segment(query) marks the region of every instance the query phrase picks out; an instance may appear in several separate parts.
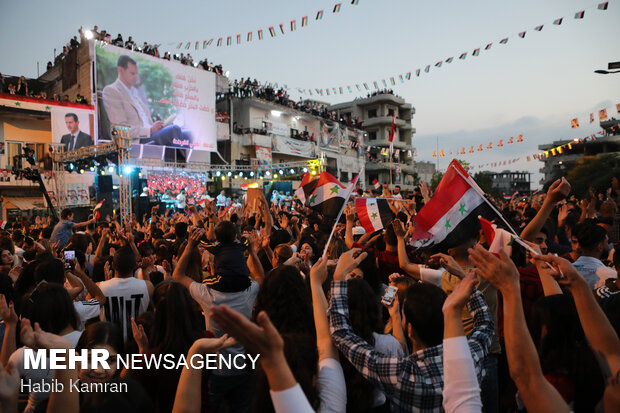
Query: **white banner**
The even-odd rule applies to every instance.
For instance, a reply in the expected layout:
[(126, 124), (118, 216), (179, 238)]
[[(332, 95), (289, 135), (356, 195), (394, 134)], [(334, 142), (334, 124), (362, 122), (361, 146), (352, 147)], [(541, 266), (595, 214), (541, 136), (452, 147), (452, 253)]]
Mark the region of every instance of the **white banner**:
[(289, 138), (285, 138), (280, 136), (274, 136), (272, 143), (272, 152), (291, 155), (300, 156), (311, 158), (315, 157), (315, 149), (313, 143), (308, 141), (302, 141)]

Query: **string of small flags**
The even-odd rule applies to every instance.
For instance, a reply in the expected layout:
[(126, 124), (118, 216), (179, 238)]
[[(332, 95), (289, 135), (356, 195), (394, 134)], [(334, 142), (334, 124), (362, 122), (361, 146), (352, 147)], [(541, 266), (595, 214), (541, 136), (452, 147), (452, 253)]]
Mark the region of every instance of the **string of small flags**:
[[(263, 28), (246, 32), (228, 35), (217, 36), (204, 40), (199, 40), (169, 43), (169, 45), (176, 44), (176, 49), (189, 49), (193, 47), (196, 50), (203, 49), (215, 45), (215, 47), (230, 46), (234, 44), (241, 45), (244, 38), (246, 43), (250, 43), (256, 38), (259, 40), (264, 40), (266, 32), (272, 38), (296, 31), (299, 27), (303, 28), (308, 26), (312, 16), (306, 15), (298, 19), (291, 19), (289, 23), (283, 23), (273, 26), (269, 26), (267, 30)], [(326, 11), (322, 9), (317, 11), (313, 21), (318, 21), (323, 20)], [(342, 7), (342, 3), (336, 3), (333, 7), (332, 14), (339, 14)], [(359, 0), (351, 0), (349, 5), (356, 6), (359, 4)]]
[[(430, 73), (431, 69), (435, 70), (460, 60), (464, 60), (470, 55), (476, 57), (480, 56), (482, 51), (490, 51), (494, 43), (490, 42), (485, 45), (476, 48), (472, 51), (465, 51), (457, 55), (456, 54), (445, 59), (440, 60), (433, 64), (432, 63), (407, 72), (368, 82), (352, 83), (345, 85), (327, 88), (303, 88), (295, 87), (299, 94), (311, 96), (326, 96), (349, 93), (349, 94), (361, 92), (365, 93), (385, 88), (390, 88), (398, 84), (403, 84), (413, 78), (418, 78), (424, 73)], [(604, 11), (608, 9), (609, 2), (607, 1), (574, 13), (573, 19), (578, 20), (582, 20), (587, 10), (594, 7), (598, 10)], [(553, 26), (561, 26), (564, 21), (565, 17), (561, 17), (554, 20), (551, 24)], [(510, 36), (502, 38), (497, 42), (501, 45), (509, 44)], [(532, 30), (540, 33), (546, 25), (542, 24), (534, 27)], [(516, 34), (519, 38), (524, 39), (528, 31), (524, 30)]]
[[(433, 151), (432, 157), (435, 158), (439, 157), (442, 158), (446, 156), (455, 155), (461, 155), (472, 154), (485, 151), (492, 150), (494, 146), (493, 140), (487, 144), (482, 144), (472, 145), (468, 148), (464, 147), (454, 150), (447, 151), (444, 149), (437, 151)], [(513, 137), (506, 139), (499, 139), (494, 148), (501, 148), (506, 145), (510, 145), (516, 143), (523, 143), (525, 138), (521, 135), (518, 135), (516, 139)], [(415, 155), (417, 157), (417, 150)]]
[[(603, 121), (609, 119), (608, 116), (607, 108), (603, 108), (603, 109), (598, 110), (598, 119), (599, 121)], [(571, 128), (575, 129), (580, 127), (580, 123), (579, 118), (574, 118), (570, 120)], [(590, 124), (595, 122), (595, 115), (594, 113), (590, 113), (589, 118), (589, 122)], [(616, 105), (616, 111), (619, 115), (620, 113), (620, 103), (619, 103), (617, 104)]]

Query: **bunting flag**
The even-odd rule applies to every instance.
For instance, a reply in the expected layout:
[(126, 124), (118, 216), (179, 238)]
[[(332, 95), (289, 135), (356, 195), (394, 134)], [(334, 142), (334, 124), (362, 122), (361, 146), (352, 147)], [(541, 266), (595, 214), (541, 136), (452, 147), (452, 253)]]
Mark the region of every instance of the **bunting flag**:
[(325, 11), (322, 10), (318, 11), (316, 16), (316, 20), (321, 20), (323, 17), (324, 12)]
[(285, 34), (284, 27), (283, 23), (282, 25), (281, 23), (279, 26), (281, 30), (281, 33), (284, 34)]
[(227, 39), (227, 46), (230, 46), (231, 44), (231, 36), (228, 36)]
[(260, 30), (259, 28), (258, 33), (259, 40), (263, 40), (263, 30)]
[(180, 49), (183, 43), (181, 42), (177, 45), (177, 49)]
[(308, 202), (310, 208), (320, 213), (325, 217), (333, 218), (336, 217), (345, 202), (345, 196), (347, 192), (347, 188), (342, 185), (336, 178), (327, 172), (321, 172), (315, 189), (309, 197)]
[(306, 202), (314, 191), (318, 183), (318, 179), (313, 179), (314, 177), (309, 173), (307, 172), (302, 175), (302, 179), (299, 188), (295, 192), (295, 194), (302, 204), (302, 205), (306, 206)]
[(602, 10), (607, 10), (608, 6), (608, 2), (606, 2), (598, 4), (597, 9)]
[(453, 57), (449, 57), (451, 58), (446, 59), (446, 63), (451, 63), (453, 61)]
[(308, 23), (308, 16), (303, 16), (302, 19), (302, 24), (301, 22), (302, 27), (306, 27)]
[(620, 115), (620, 103), (618, 103), (617, 105), (616, 103), (616, 107), (617, 113), (619, 113)]
[(476, 48), (478, 49), (475, 49), (472, 53), (473, 56), (478, 56), (480, 52), (480, 48)]
[(423, 247), (432, 247), (436, 251), (443, 251), (477, 238), (480, 227), (479, 216), (492, 220), (497, 216), (483, 197), (483, 192), (457, 160), (452, 160), (445, 174), (436, 189), (433, 196), (413, 218), (416, 225), (412, 241), (425, 240)]
[(427, 73), (428, 73), (430, 69), (430, 65), (427, 65), (425, 69), (423, 70)]
[(198, 50), (199, 46), (199, 42), (197, 40), (195, 43), (195, 50)]
[(438, 62), (434, 65), (437, 67), (441, 67), (441, 66), (443, 62), (441, 61)]
[(378, 89), (378, 83), (375, 81), (373, 81), (373, 86), (374, 84), (375, 89)]
[(353, 5), (358, 5), (359, 1), (360, 0), (352, 0), (351, 3)]
[(399, 81), (400, 79), (401, 83), (404, 83), (404, 79), (402, 74), (399, 75)]
[(599, 117), (599, 121), (602, 121), (608, 119), (607, 112), (607, 110), (605, 109), (600, 109), (598, 113)]
[(185, 49), (189, 49), (191, 44), (191, 42), (187, 42), (186, 47), (185, 45)]
[(248, 42), (251, 42), (252, 40), (252, 36), (253, 32), (248, 32), (247, 39)]
[(393, 116), (391, 129), (390, 134), (388, 139), (390, 143), (390, 153), (393, 153), (394, 151), (394, 145), (395, 125), (395, 114), (394, 112)]
[(555, 25), (561, 25), (563, 20), (563, 18), (559, 18), (553, 21), (554, 26)]
[(367, 233), (372, 233), (388, 227), (393, 222), (394, 215), (388, 203), (387, 199), (381, 198), (372, 198), (358, 197), (355, 201), (355, 206), (357, 214), (361, 224)]
[(222, 40), (224, 39), (220, 38), (219, 38), (217, 42), (217, 47), (220, 47), (222, 44)]
[(395, 81), (394, 77), (390, 77), (390, 81), (392, 85), (395, 85)]
[(366, 90), (369, 90), (369, 88), (368, 84), (364, 82), (363, 85)]
[(341, 3), (339, 3), (334, 6), (333, 13), (336, 13), (340, 12), (341, 7)]
[(241, 44), (241, 35), (239, 34), (237, 34), (237, 44)]
[(462, 60), (466, 58), (467, 54), (465, 51), (464, 53), (462, 53), (459, 57), (459, 59), (463, 59)]
[(381, 188), (381, 184), (379, 183), (378, 179), (375, 178), (371, 183), (371, 186), (372, 184), (375, 190), (379, 190)]
[(207, 42), (205, 39), (203, 42), (203, 48), (204, 50), (207, 46)]
[(518, 35), (519, 37), (524, 38), (526, 34), (526, 31), (522, 31), (524, 32), (520, 32)]
[(339, 90), (340, 94), (343, 94), (343, 88), (341, 87), (339, 87)]
[(358, 91), (361, 91), (361, 88), (359, 84), (357, 84), (355, 85)]
[(571, 120), (571, 128), (579, 128), (579, 123), (577, 118), (575, 118)]
[(506, 44), (508, 42), (509, 38), (505, 38), (499, 41), (501, 42), (498, 43), (502, 44)]
[(583, 19), (585, 12), (586, 11), (580, 11), (576, 13), (574, 17), (576, 19)]
[(386, 83), (385, 79), (382, 79), (382, 84), (383, 82), (384, 87), (387, 87), (387, 83)]
[(541, 31), (542, 31), (544, 25), (541, 25), (537, 26), (533, 29), (540, 32)]
[(296, 21), (294, 20), (293, 19), (290, 23), (291, 27), (291, 31), (295, 31), (296, 29)]
[(215, 38), (211, 38), (207, 43), (207, 46), (209, 46), (213, 43), (214, 39)]
[(490, 43), (486, 45), (485, 50), (487, 50), (491, 49), (492, 45), (492, 43)]
[(419, 77), (420, 75), (420, 69), (416, 69), (416, 76)]
[(271, 37), (275, 37), (275, 31), (273, 27), (269, 27), (269, 30)]
[(523, 135), (518, 135), (517, 139), (517, 143), (521, 143), (525, 140), (524, 139)]

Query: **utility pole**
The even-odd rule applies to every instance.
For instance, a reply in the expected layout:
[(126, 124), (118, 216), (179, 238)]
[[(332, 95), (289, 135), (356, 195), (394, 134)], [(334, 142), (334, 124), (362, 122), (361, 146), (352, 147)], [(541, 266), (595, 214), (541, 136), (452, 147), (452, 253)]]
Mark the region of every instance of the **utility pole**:
[(440, 156), (438, 147), (438, 135), (436, 138), (436, 161), (437, 159), (436, 166), (436, 170), (438, 173), (439, 169), (439, 158)]

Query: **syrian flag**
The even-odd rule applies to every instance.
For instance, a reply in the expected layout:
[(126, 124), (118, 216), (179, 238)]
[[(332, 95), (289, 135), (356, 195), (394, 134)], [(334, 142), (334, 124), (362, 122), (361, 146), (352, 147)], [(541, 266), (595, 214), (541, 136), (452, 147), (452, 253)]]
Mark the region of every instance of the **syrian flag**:
[(393, 114), (392, 124), (391, 131), (389, 136), (390, 148), (390, 153), (393, 153), (394, 145), (395, 126), (395, 114)]
[(515, 190), (512, 194), (508, 195), (507, 195), (503, 193), (503, 196), (505, 200), (510, 200), (514, 198), (518, 193), (519, 192)]
[(302, 204), (305, 205), (308, 199), (317, 186), (318, 180), (313, 177), (310, 173), (306, 172), (302, 176), (300, 187), (295, 191), (295, 194)]
[(388, 204), (388, 200), (381, 198), (357, 198), (355, 201), (355, 208), (361, 224), (367, 233), (371, 233), (388, 227), (391, 223), (394, 217), (393, 213)]
[(4, 230), (7, 224), (7, 222), (0, 219), (0, 229)]
[[(309, 198), (308, 203), (310, 208), (322, 214), (324, 217), (335, 218), (343, 207), (351, 192), (351, 188), (343, 186), (336, 178), (327, 172), (322, 172), (317, 182), (316, 187)], [(357, 178), (350, 184), (355, 186)]]
[(95, 219), (100, 219), (100, 215), (99, 211), (100, 209), (103, 205), (105, 201), (106, 200), (103, 200), (96, 204), (96, 205), (93, 210), (93, 215)]
[(480, 222), (486, 241), (489, 246), (489, 252), (496, 254), (503, 250), (509, 258), (512, 254), (512, 246), (515, 239), (515, 235), (503, 229), (499, 228), (494, 224), (485, 218), (479, 217)]
[(379, 183), (378, 179), (374, 179), (371, 184), (372, 184), (375, 189), (375, 190), (379, 190), (381, 188), (381, 184)]
[(482, 191), (457, 160), (452, 160), (446, 172), (432, 197), (413, 219), (417, 225), (411, 240), (415, 241), (426, 239), (421, 246), (443, 251), (476, 237), (480, 228), (479, 215), (488, 219), (494, 219), (498, 215), (484, 198)]

